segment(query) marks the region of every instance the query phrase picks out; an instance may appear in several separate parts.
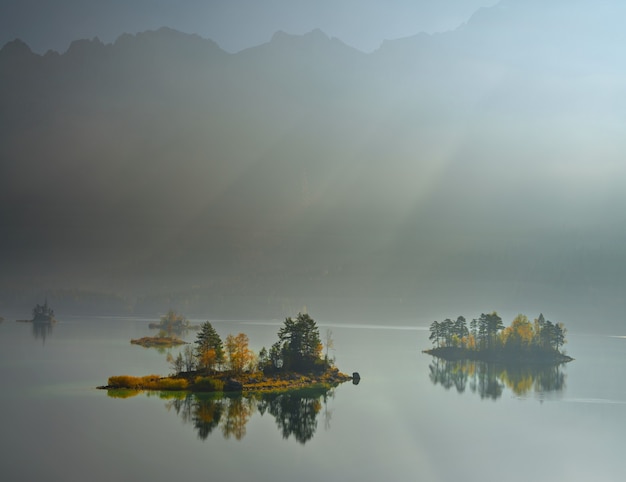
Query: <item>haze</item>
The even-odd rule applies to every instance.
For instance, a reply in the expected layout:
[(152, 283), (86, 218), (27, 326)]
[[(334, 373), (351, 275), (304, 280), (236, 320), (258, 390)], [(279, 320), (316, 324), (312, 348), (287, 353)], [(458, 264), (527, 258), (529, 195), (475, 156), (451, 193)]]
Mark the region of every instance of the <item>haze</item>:
[[(32, 27), (22, 29), (26, 42), (8, 42), (0, 53), (0, 206), (2, 286), (0, 310), (21, 310), (32, 305), (34, 294), (51, 293), (65, 309), (156, 311), (171, 308), (213, 316), (267, 316), (281, 318), (306, 305), (315, 317), (387, 320), (424, 320), (497, 310), (506, 318), (522, 312), (535, 317), (539, 311), (580, 331), (597, 330), (620, 334), (625, 274), (624, 174), (625, 68), (620, 49), (626, 39), (620, 21), (626, 9), (620, 2), (507, 0), (499, 3), (443, 2), (438, 12), (424, 2), (421, 12), (437, 19), (408, 33), (407, 1), (381, 15), (381, 4), (367, 3), (365, 24), (380, 20), (373, 32), (346, 21), (352, 2), (341, 3), (337, 15), (328, 14), (330, 7), (285, 6), (279, 3), (265, 14), (238, 2), (238, 12), (258, 12), (259, 25), (249, 29), (234, 25), (235, 7), (214, 3), (224, 22), (213, 30), (159, 2), (149, 17), (118, 16), (124, 7), (113, 2), (95, 25), (80, 23), (89, 33), (71, 29), (81, 39), (64, 50), (65, 37)], [(463, 24), (462, 13), (483, 7)], [(116, 37), (119, 27), (132, 33)], [(62, 52), (39, 55), (52, 47)]]
[(381, 0), (276, 0), (259, 2), (254, 0), (180, 0), (110, 0), (103, 2), (92, 0), (65, 0), (51, 2), (47, 0), (5, 0), (0, 5), (0, 46), (16, 38), (22, 39), (36, 52), (44, 54), (49, 48), (63, 53), (75, 39), (99, 37), (103, 42), (111, 42), (124, 33), (135, 33), (167, 26), (186, 33), (194, 33), (213, 40), (228, 52), (235, 52), (267, 42), (278, 29), (300, 35), (318, 28), (356, 48), (368, 52), (377, 49), (383, 40), (410, 36), (420, 32), (436, 32), (454, 29), (467, 20), (478, 8), (495, 4), (497, 0), (443, 0), (437, 1)]

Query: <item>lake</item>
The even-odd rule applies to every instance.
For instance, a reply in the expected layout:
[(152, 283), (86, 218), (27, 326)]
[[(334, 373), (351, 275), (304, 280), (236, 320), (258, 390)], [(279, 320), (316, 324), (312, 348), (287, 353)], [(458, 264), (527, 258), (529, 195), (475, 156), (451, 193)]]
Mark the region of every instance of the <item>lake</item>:
[[(2, 380), (0, 450), (3, 481), (217, 480), (300, 481), (338, 480), (511, 481), (545, 480), (590, 481), (623, 481), (624, 437), (626, 430), (626, 385), (621, 383), (626, 372), (626, 338), (569, 332), (567, 351), (576, 360), (559, 368), (558, 373), (510, 372), (477, 366), (445, 367), (420, 351), (430, 347), (426, 320), (381, 321), (379, 325), (361, 325), (317, 320), (322, 336), (329, 327), (333, 334), (337, 366), (346, 373), (359, 372), (362, 378), (359, 384), (344, 383), (328, 393), (308, 392), (290, 396), (255, 398), (144, 394), (122, 399), (95, 388), (112, 375), (168, 374), (170, 369), (163, 353), (129, 344), (130, 339), (149, 335), (148, 323), (159, 318), (119, 317), (62, 317), (49, 331), (9, 319), (0, 324), (0, 375)], [(276, 341), (281, 321), (210, 321), (222, 337), (244, 331), (255, 351)], [(190, 332), (185, 338), (192, 342), (196, 333)]]

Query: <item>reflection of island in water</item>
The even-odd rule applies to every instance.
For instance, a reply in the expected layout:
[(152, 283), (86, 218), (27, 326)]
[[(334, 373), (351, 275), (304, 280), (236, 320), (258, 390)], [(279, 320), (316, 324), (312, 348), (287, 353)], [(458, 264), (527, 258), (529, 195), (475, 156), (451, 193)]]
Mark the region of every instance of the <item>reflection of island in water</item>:
[[(312, 439), (317, 428), (319, 414), (324, 407), (325, 422), (327, 427), (330, 419), (330, 413), (327, 406), (328, 399), (334, 396), (334, 390), (320, 387), (280, 392), (260, 393), (241, 395), (182, 392), (159, 392), (159, 397), (167, 400), (166, 407), (169, 411), (175, 411), (185, 423), (192, 424), (200, 439), (205, 441), (216, 429), (227, 439), (233, 437), (237, 440), (242, 440), (246, 434), (246, 424), (256, 412), (262, 416), (267, 413), (274, 417), (284, 439), (288, 439), (292, 435), (299, 443), (303, 444)], [(142, 392), (130, 392), (126, 390), (108, 390), (110, 397), (124, 397), (133, 396)]]
[(46, 323), (32, 322), (32, 332), (35, 339), (41, 339), (45, 345), (46, 338), (52, 333), (54, 324), (50, 323)]
[(468, 387), (472, 393), (476, 393), (483, 399), (491, 399), (495, 400), (501, 397), (506, 387), (519, 397), (525, 397), (533, 393), (538, 395), (540, 399), (544, 399), (551, 395), (557, 395), (565, 389), (565, 380), (566, 376), (562, 369), (562, 364), (537, 365), (529, 364), (514, 364), (506, 365), (477, 361), (462, 360), (450, 361), (435, 357), (429, 366), (430, 372), (430, 379), (434, 385), (441, 385), (447, 389), (454, 387), (458, 393), (465, 393)]
[[(32, 332), (35, 339), (39, 339), (41, 338), (44, 344), (47, 336), (51, 334), (53, 325), (57, 322), (54, 312), (50, 306), (48, 306), (47, 297), (43, 305), (37, 304), (32, 311), (33, 319), (21, 319), (15, 320), (19, 323), (32, 323)], [(0, 322), (4, 320), (0, 317)]]

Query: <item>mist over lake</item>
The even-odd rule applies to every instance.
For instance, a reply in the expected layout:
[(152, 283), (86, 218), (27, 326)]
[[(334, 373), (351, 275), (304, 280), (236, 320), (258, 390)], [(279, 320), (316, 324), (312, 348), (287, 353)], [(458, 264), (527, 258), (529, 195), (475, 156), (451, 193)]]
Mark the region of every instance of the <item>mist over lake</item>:
[(623, 188), (623, 64), (615, 47), (624, 33), (615, 20), (622, 8), (616, 1), (593, 7), (587, 3), (543, 5), (535, 2), (504, 2), (476, 12), (465, 24), (449, 32), (386, 41), (375, 51), (366, 54), (317, 29), (302, 36), (277, 32), (269, 42), (232, 54), (210, 40), (165, 28), (120, 36), (106, 44), (97, 39), (77, 40), (63, 53), (34, 54), (20, 39), (3, 45), (0, 58), (2, 108), (0, 201), (2, 292), (0, 308), (26, 310), (47, 292), (57, 307), (83, 312), (153, 312), (184, 306), (187, 313), (211, 313), (218, 317), (286, 317), (305, 305), (325, 316), (411, 316), (417, 311), (435, 317), (446, 308), (454, 311), (494, 309), (513, 313), (542, 310), (581, 328), (591, 319), (599, 330), (623, 310)]

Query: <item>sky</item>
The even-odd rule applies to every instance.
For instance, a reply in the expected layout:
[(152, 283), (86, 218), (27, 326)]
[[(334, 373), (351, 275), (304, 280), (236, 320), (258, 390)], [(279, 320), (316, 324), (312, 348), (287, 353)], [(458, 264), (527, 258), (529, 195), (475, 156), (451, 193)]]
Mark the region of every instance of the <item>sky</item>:
[(477, 9), (496, 4), (495, 0), (311, 0), (108, 0), (0, 0), (0, 46), (16, 38), (23, 40), (37, 53), (44, 53), (49, 49), (65, 52), (72, 40), (97, 37), (105, 43), (113, 42), (121, 33), (134, 33), (166, 26), (187, 33), (195, 33), (215, 41), (225, 50), (234, 52), (269, 41), (274, 33), (279, 30), (294, 34), (303, 34), (317, 28), (362, 51), (369, 52), (377, 49), (383, 40), (411, 36), (421, 32), (431, 33), (451, 30), (468, 20)]

